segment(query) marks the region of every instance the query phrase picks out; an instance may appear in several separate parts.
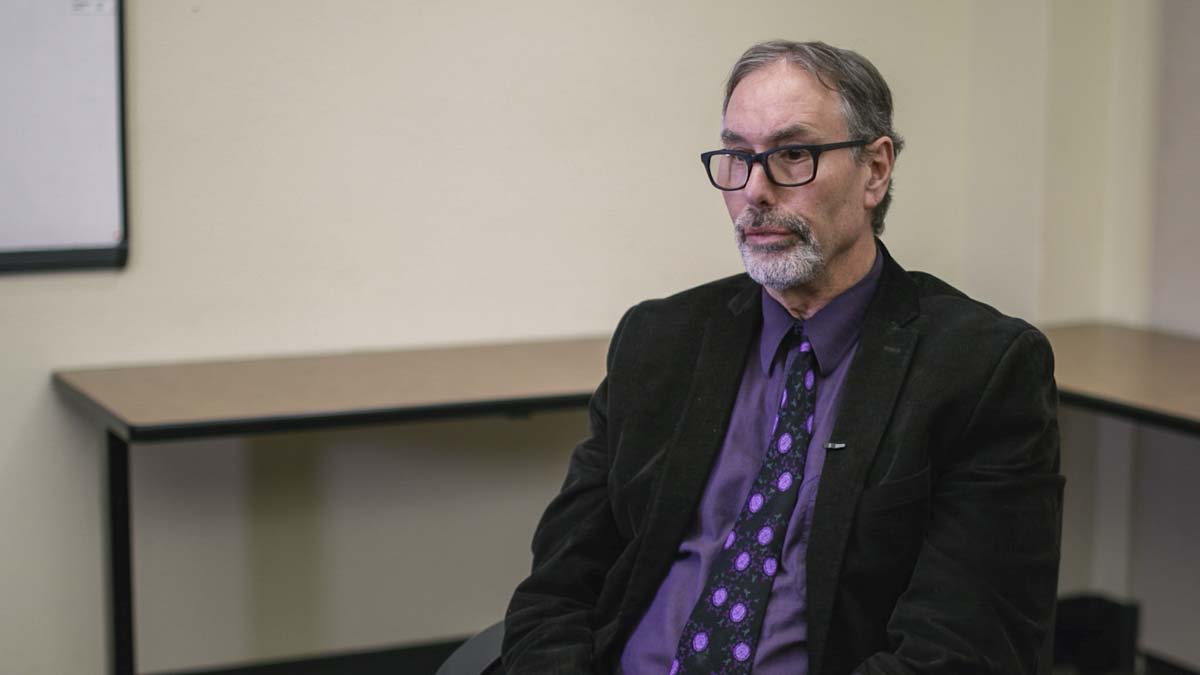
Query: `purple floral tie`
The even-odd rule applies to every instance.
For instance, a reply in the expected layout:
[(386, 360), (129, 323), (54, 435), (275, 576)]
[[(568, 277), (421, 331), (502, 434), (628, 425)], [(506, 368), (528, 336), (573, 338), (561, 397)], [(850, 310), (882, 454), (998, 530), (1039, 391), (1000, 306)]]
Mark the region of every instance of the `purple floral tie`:
[(771, 434), (772, 439), (749, 495), (713, 564), (707, 583), (684, 628), (669, 675), (711, 673), (729, 674), (750, 673), (773, 580), (779, 569), (783, 541), (791, 515), (795, 508), (804, 471), (808, 443), (812, 435), (816, 397), (814, 358), (811, 343), (802, 335), (802, 323), (792, 327), (802, 343), (789, 373)]

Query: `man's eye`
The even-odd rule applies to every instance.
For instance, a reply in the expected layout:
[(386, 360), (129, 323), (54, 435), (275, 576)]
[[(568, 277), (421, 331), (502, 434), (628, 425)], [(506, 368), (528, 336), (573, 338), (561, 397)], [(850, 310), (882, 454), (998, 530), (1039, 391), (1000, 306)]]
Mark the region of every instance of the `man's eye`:
[(811, 154), (809, 151), (801, 149), (786, 149), (778, 153), (784, 161), (792, 163), (798, 163), (811, 160)]

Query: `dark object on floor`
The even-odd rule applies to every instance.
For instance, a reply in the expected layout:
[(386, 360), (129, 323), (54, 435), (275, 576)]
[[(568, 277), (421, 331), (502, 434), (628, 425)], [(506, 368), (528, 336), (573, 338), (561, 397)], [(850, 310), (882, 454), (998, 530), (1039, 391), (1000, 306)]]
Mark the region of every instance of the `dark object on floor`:
[(1069, 665), (1082, 675), (1106, 673), (1133, 673), (1137, 650), (1139, 609), (1136, 603), (1121, 603), (1099, 595), (1075, 595), (1058, 599), (1054, 644), (1054, 662), (1056, 667)]

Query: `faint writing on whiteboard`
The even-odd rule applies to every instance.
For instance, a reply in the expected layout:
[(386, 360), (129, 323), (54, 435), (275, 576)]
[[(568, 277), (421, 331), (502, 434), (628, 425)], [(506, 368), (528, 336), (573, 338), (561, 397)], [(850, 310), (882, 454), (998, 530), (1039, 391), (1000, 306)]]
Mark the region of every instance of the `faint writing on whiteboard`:
[(89, 15), (93, 16), (112, 15), (114, 11), (116, 0), (68, 0), (70, 4), (71, 12), (76, 15)]

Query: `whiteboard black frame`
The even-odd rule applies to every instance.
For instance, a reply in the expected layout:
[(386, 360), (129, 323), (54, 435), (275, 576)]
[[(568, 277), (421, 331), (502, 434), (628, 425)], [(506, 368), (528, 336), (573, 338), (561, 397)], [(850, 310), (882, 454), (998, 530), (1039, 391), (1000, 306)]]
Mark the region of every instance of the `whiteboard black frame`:
[(0, 251), (0, 274), (22, 272), (107, 268), (123, 268), (127, 265), (129, 244), (128, 189), (126, 131), (124, 10), (125, 0), (116, 0), (114, 17), (116, 32), (117, 134), (117, 159), (119, 170), (120, 192), (119, 196), (121, 239), (116, 246), (102, 248), (68, 249), (59, 248), (36, 250)]

